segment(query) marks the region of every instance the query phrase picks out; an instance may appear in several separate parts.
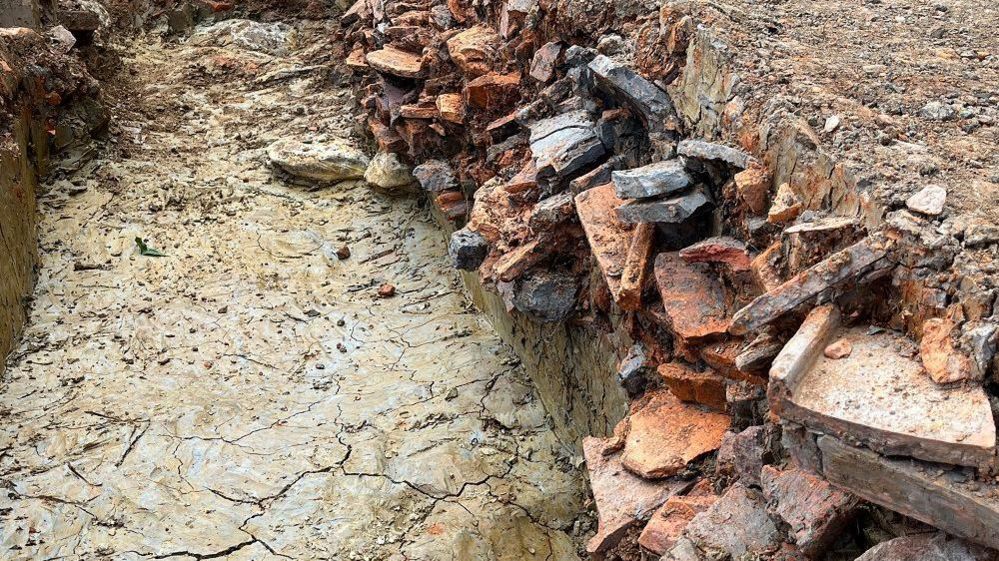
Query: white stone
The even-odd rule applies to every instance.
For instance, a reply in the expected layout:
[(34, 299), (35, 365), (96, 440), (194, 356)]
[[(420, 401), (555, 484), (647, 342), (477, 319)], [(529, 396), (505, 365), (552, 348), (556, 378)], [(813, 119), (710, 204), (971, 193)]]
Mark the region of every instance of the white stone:
[(947, 196), (947, 192), (944, 187), (936, 185), (932, 185), (924, 188), (907, 199), (906, 206), (911, 210), (918, 213), (930, 216), (939, 216), (943, 211)]
[(343, 141), (336, 140), (319, 143), (307, 143), (293, 139), (282, 139), (271, 144), (267, 150), (268, 157), (273, 164), (292, 175), (301, 178), (321, 182), (331, 182), (362, 178), (368, 165), (368, 158), (359, 150)]
[(368, 183), (381, 188), (391, 189), (412, 185), (416, 180), (410, 167), (400, 160), (397, 154), (388, 152), (379, 152), (371, 161), (364, 174), (364, 178)]

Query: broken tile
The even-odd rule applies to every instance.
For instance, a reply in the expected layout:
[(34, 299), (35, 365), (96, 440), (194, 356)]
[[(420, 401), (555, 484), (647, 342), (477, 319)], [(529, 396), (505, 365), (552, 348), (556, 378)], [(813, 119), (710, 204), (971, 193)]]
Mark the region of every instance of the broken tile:
[(621, 451), (604, 452), (615, 447), (616, 439), (605, 439), (587, 436), (583, 441), (583, 451), (590, 484), (599, 518), (597, 533), (587, 542), (587, 550), (591, 555), (603, 552), (615, 546), (629, 529), (650, 517), (653, 512), (671, 496), (689, 488), (689, 483), (678, 481), (650, 481), (631, 474), (622, 467), (622, 455)]
[(724, 265), (729, 271), (736, 272), (750, 271), (750, 259), (745, 244), (735, 238), (720, 236), (706, 239), (685, 248), (678, 253), (687, 263), (712, 263)]
[(680, 363), (666, 363), (659, 366), (657, 370), (666, 387), (681, 401), (697, 403), (718, 411), (725, 411), (726, 405), (726, 379), (711, 370), (699, 371), (687, 365)]
[(781, 518), (790, 527), (790, 534), (801, 551), (812, 558), (825, 553), (855, 515), (859, 500), (855, 497), (834, 487), (825, 479), (799, 469), (778, 470), (772, 466), (762, 467), (761, 485), (772, 514)]
[(382, 49), (370, 52), (366, 56), (366, 62), (374, 69), (387, 74), (405, 78), (419, 78), (424, 75), (423, 60), (422, 56), (389, 46)]
[(618, 197), (625, 199), (629, 198), (642, 199), (681, 191), (692, 185), (692, 179), (680, 161), (675, 159), (669, 161), (653, 163), (643, 167), (620, 171), (612, 171), (612, 179)]
[(826, 290), (856, 279), (877, 268), (887, 265), (887, 243), (879, 238), (869, 237), (836, 253), (759, 297), (735, 314), (731, 328), (733, 334), (739, 335), (758, 330), (765, 325), (770, 323)]
[(629, 223), (641, 223), (645, 222), (675, 224), (683, 223), (703, 210), (709, 208), (712, 203), (709, 194), (703, 188), (695, 188), (689, 192), (676, 196), (659, 199), (641, 199), (631, 200), (618, 207), (617, 212), (622, 221)]
[(717, 277), (710, 272), (706, 265), (685, 263), (676, 252), (658, 254), (655, 263), (655, 275), (664, 306), (665, 314), (670, 323), (669, 328), (680, 338), (690, 344), (695, 344), (723, 335), (728, 328), (729, 322), (727, 313), (724, 287)]
[(735, 362), (736, 367), (739, 371), (756, 374), (764, 373), (769, 369), (772, 362), (778, 355), (783, 348), (786, 341), (769, 332), (764, 331), (751, 340), (740, 352), (736, 357)]
[[(772, 365), (769, 393), (771, 410), (780, 417), (827, 434), (845, 436), (884, 454), (898, 455), (951, 464), (977, 466), (991, 462), (995, 452), (996, 431), (988, 399), (980, 386), (943, 387), (929, 379), (915, 354), (914, 345), (905, 337), (890, 331), (870, 332), (866, 327), (838, 328), (838, 315), (832, 307), (824, 306), (814, 310)], [(821, 352), (830, 341), (845, 336), (853, 342), (854, 351), (847, 357), (831, 360)]]
[(631, 472), (642, 477), (652, 479), (668, 477), (682, 471), (689, 462), (717, 449), (725, 432), (729, 428), (730, 421), (727, 415), (703, 411), (695, 406), (685, 405), (667, 390), (655, 390), (646, 393), (640, 400), (632, 404), (630, 419), (630, 429), (623, 452), (622, 465)]
[(718, 498), (712, 494), (704, 494), (698, 495), (671, 496), (651, 517), (639, 537), (639, 545), (645, 550), (657, 556), (661, 556), (674, 546), (689, 522), (698, 514), (708, 509)]

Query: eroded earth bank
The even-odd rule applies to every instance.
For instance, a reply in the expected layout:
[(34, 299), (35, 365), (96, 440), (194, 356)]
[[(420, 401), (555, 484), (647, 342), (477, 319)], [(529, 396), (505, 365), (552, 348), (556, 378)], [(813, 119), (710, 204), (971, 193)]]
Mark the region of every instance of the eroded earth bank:
[[(445, 239), (415, 198), (387, 198), (360, 181), (317, 190), (291, 184), (269, 167), (265, 148), (281, 139), (364, 145), (350, 135), (349, 91), (329, 87), (329, 50), (321, 26), (277, 27), (251, 41), (233, 43), (228, 28), (199, 28), (188, 41), (162, 40), (158, 34), (142, 35), (127, 49), (115, 126), (123, 135), (96, 155), (71, 151), (40, 191), (40, 267), (27, 329), (9, 361), (0, 398), (0, 476), (6, 489), (0, 500), (0, 559), (573, 559), (586, 524), (579, 462), (554, 437), (543, 409), (511, 351), (501, 343), (466, 300), (446, 259)], [(167, 257), (140, 256), (136, 237)]]

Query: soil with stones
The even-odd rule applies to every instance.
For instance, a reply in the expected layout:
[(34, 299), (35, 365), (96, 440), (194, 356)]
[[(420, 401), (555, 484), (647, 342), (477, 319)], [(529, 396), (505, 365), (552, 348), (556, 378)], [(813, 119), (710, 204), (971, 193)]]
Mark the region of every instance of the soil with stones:
[[(41, 264), (29, 325), (0, 390), (0, 484), (0, 559), (45, 559), (574, 559), (587, 526), (578, 461), (555, 439), (545, 412), (514, 357), (468, 304), (447, 264), (442, 236), (415, 199), (386, 197), (359, 183), (312, 190), (289, 184), (267, 165), (266, 147), (276, 139), (350, 139), (349, 93), (332, 87), (320, 29), (299, 29), (298, 47), (277, 56), (225, 41), (197, 40), (182, 43), (141, 36), (124, 57), (129, 78), (118, 111), (116, 146), (96, 156), (80, 150), (62, 163), (41, 199)], [(167, 256), (141, 255), (136, 238)], [(395, 296), (380, 298), (379, 287), (395, 285)]]

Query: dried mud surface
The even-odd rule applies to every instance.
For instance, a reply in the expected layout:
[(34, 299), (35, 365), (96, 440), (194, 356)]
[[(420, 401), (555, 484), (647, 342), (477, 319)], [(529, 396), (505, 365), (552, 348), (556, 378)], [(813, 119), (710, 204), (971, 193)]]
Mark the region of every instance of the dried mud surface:
[[(155, 37), (140, 37), (125, 60), (131, 80), (115, 126), (123, 133), (113, 157), (70, 158), (41, 196), (41, 268), (29, 324), (0, 389), (0, 559), (574, 559), (586, 526), (578, 462), (555, 440), (546, 414), (515, 358), (467, 303), (445, 260), (441, 236), (416, 200), (387, 198), (360, 184), (309, 191), (286, 183), (266, 166), (265, 146), (282, 137), (349, 137), (348, 92), (331, 88), (318, 30), (303, 30), (301, 49), (284, 59), (244, 50), (165, 43)], [(139, 256), (136, 236), (168, 255), (162, 258)], [(396, 297), (378, 298), (381, 283), (396, 285)], [(353, 255), (341, 261), (335, 251), (346, 244)]]

